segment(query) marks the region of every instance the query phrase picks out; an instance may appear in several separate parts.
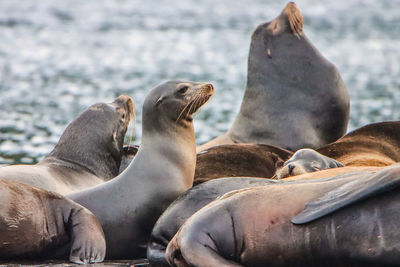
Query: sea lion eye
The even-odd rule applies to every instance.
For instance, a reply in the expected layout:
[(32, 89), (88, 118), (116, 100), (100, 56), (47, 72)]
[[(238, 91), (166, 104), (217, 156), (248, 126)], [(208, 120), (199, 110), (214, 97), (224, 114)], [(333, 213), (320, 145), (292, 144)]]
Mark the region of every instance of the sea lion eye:
[(122, 119), (125, 119), (125, 114), (122, 114)]
[(185, 86), (181, 87), (178, 91), (178, 93), (183, 94), (190, 88), (188, 86)]

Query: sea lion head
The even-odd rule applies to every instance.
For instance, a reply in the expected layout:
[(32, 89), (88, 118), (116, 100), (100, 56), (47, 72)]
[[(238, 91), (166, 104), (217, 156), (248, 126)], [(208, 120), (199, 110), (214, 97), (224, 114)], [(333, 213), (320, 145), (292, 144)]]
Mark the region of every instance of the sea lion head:
[(284, 38), (301, 39), (303, 36), (303, 18), (301, 14), (300, 10), (294, 2), (291, 2), (287, 4), (278, 17), (271, 21), (260, 25), (255, 29), (252, 35), (251, 50), (257, 53), (258, 55), (263, 54), (268, 57), (272, 57), (274, 52), (273, 47), (274, 44), (272, 42), (273, 38), (278, 38), (282, 37)]
[(87, 109), (68, 125), (54, 149), (45, 159), (55, 158), (80, 165), (88, 169), (97, 176), (109, 179), (117, 175), (120, 163), (124, 137), (131, 119), (135, 117), (134, 102), (129, 96), (121, 95), (115, 99), (112, 103), (98, 103), (91, 106)]
[(201, 83), (185, 81), (168, 81), (152, 89), (152, 90), (147, 97), (143, 106), (143, 117), (147, 117), (145, 121), (143, 118), (143, 131), (155, 131), (159, 132), (166, 131), (177, 131), (178, 128), (185, 128), (192, 127), (193, 115), (201, 106), (207, 102), (214, 92), (214, 87), (209, 83)]
[[(91, 106), (85, 111), (75, 120), (71, 124), (71, 126), (77, 126), (81, 127), (81, 135), (85, 135), (82, 129), (85, 129), (87, 134), (88, 134), (87, 139), (96, 139), (92, 141), (98, 145), (102, 145), (111, 151), (120, 154), (122, 149), (124, 138), (131, 119), (135, 117), (134, 102), (128, 95), (120, 95), (111, 103), (98, 103)], [(66, 132), (70, 130), (71, 129), (67, 129)], [(89, 142), (91, 141), (87, 140), (85, 141)]]
[(319, 153), (312, 149), (301, 149), (294, 153), (290, 159), (285, 162), (281, 168), (277, 170), (275, 176), (279, 179), (288, 177), (317, 171), (332, 168), (343, 167), (343, 164), (331, 158), (325, 156)]

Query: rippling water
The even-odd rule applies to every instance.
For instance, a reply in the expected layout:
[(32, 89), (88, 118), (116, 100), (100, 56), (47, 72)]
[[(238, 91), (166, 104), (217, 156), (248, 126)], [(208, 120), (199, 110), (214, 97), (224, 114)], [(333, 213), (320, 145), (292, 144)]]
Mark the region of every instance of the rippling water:
[[(147, 93), (151, 88), (168, 79), (180, 79), (211, 82), (217, 87), (214, 97), (195, 118), (195, 126), (199, 144), (228, 129), (239, 109), (246, 82), (247, 57), (251, 33), (256, 26), (277, 16), (287, 1), (243, 1), (221, 0), (148, 1), (74, 0), (63, 1), (45, 0), (1, 0), (0, 8), (0, 163), (35, 162), (50, 151), (69, 122), (91, 104), (98, 102), (111, 102), (113, 98), (123, 93), (132, 96), (136, 104), (138, 115), (134, 136), (134, 143), (140, 143), (141, 127), (141, 107)], [(399, 119), (400, 79), (400, 1), (353, 0), (331, 1), (301, 0), (296, 2), (301, 9), (305, 20), (305, 32), (322, 53), (339, 68), (351, 96), (351, 129), (373, 122)]]

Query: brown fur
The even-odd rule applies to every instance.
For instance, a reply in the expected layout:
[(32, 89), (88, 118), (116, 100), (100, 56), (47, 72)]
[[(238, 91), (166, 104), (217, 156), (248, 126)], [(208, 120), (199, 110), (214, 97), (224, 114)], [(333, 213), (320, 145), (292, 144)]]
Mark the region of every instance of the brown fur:
[(277, 164), (282, 163), (288, 159), (293, 154), (290, 151), (273, 146), (257, 144), (230, 144), (228, 145), (222, 145), (214, 147), (197, 154), (197, 159), (194, 183), (196, 185), (212, 179), (224, 177), (241, 177), (245, 176), (250, 177), (258, 177), (269, 178), (273, 176), (276, 170)]
[(22, 183), (0, 179), (0, 260), (19, 259), (67, 259), (70, 254), (70, 260), (81, 263), (85, 261), (98, 262), (103, 260), (105, 255), (105, 241), (104, 234), (96, 218), (87, 209), (56, 193), (33, 187)]
[(400, 121), (396, 121), (392, 122), (384, 122), (371, 124), (360, 128), (346, 135), (335, 142), (322, 147), (316, 150), (320, 153), (336, 160), (347, 166), (388, 166), (400, 161)]

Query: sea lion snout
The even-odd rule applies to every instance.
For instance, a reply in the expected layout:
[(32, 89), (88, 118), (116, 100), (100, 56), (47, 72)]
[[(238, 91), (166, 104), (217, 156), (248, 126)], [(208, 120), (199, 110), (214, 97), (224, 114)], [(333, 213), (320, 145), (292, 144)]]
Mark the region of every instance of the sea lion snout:
[(206, 85), (202, 85), (201, 90), (204, 90), (209, 93), (212, 94), (214, 93), (214, 86), (212, 84), (208, 83), (204, 84)]
[(179, 247), (176, 236), (170, 241), (170, 242), (167, 247), (166, 252), (166, 258), (168, 263), (172, 266), (186, 266)]

